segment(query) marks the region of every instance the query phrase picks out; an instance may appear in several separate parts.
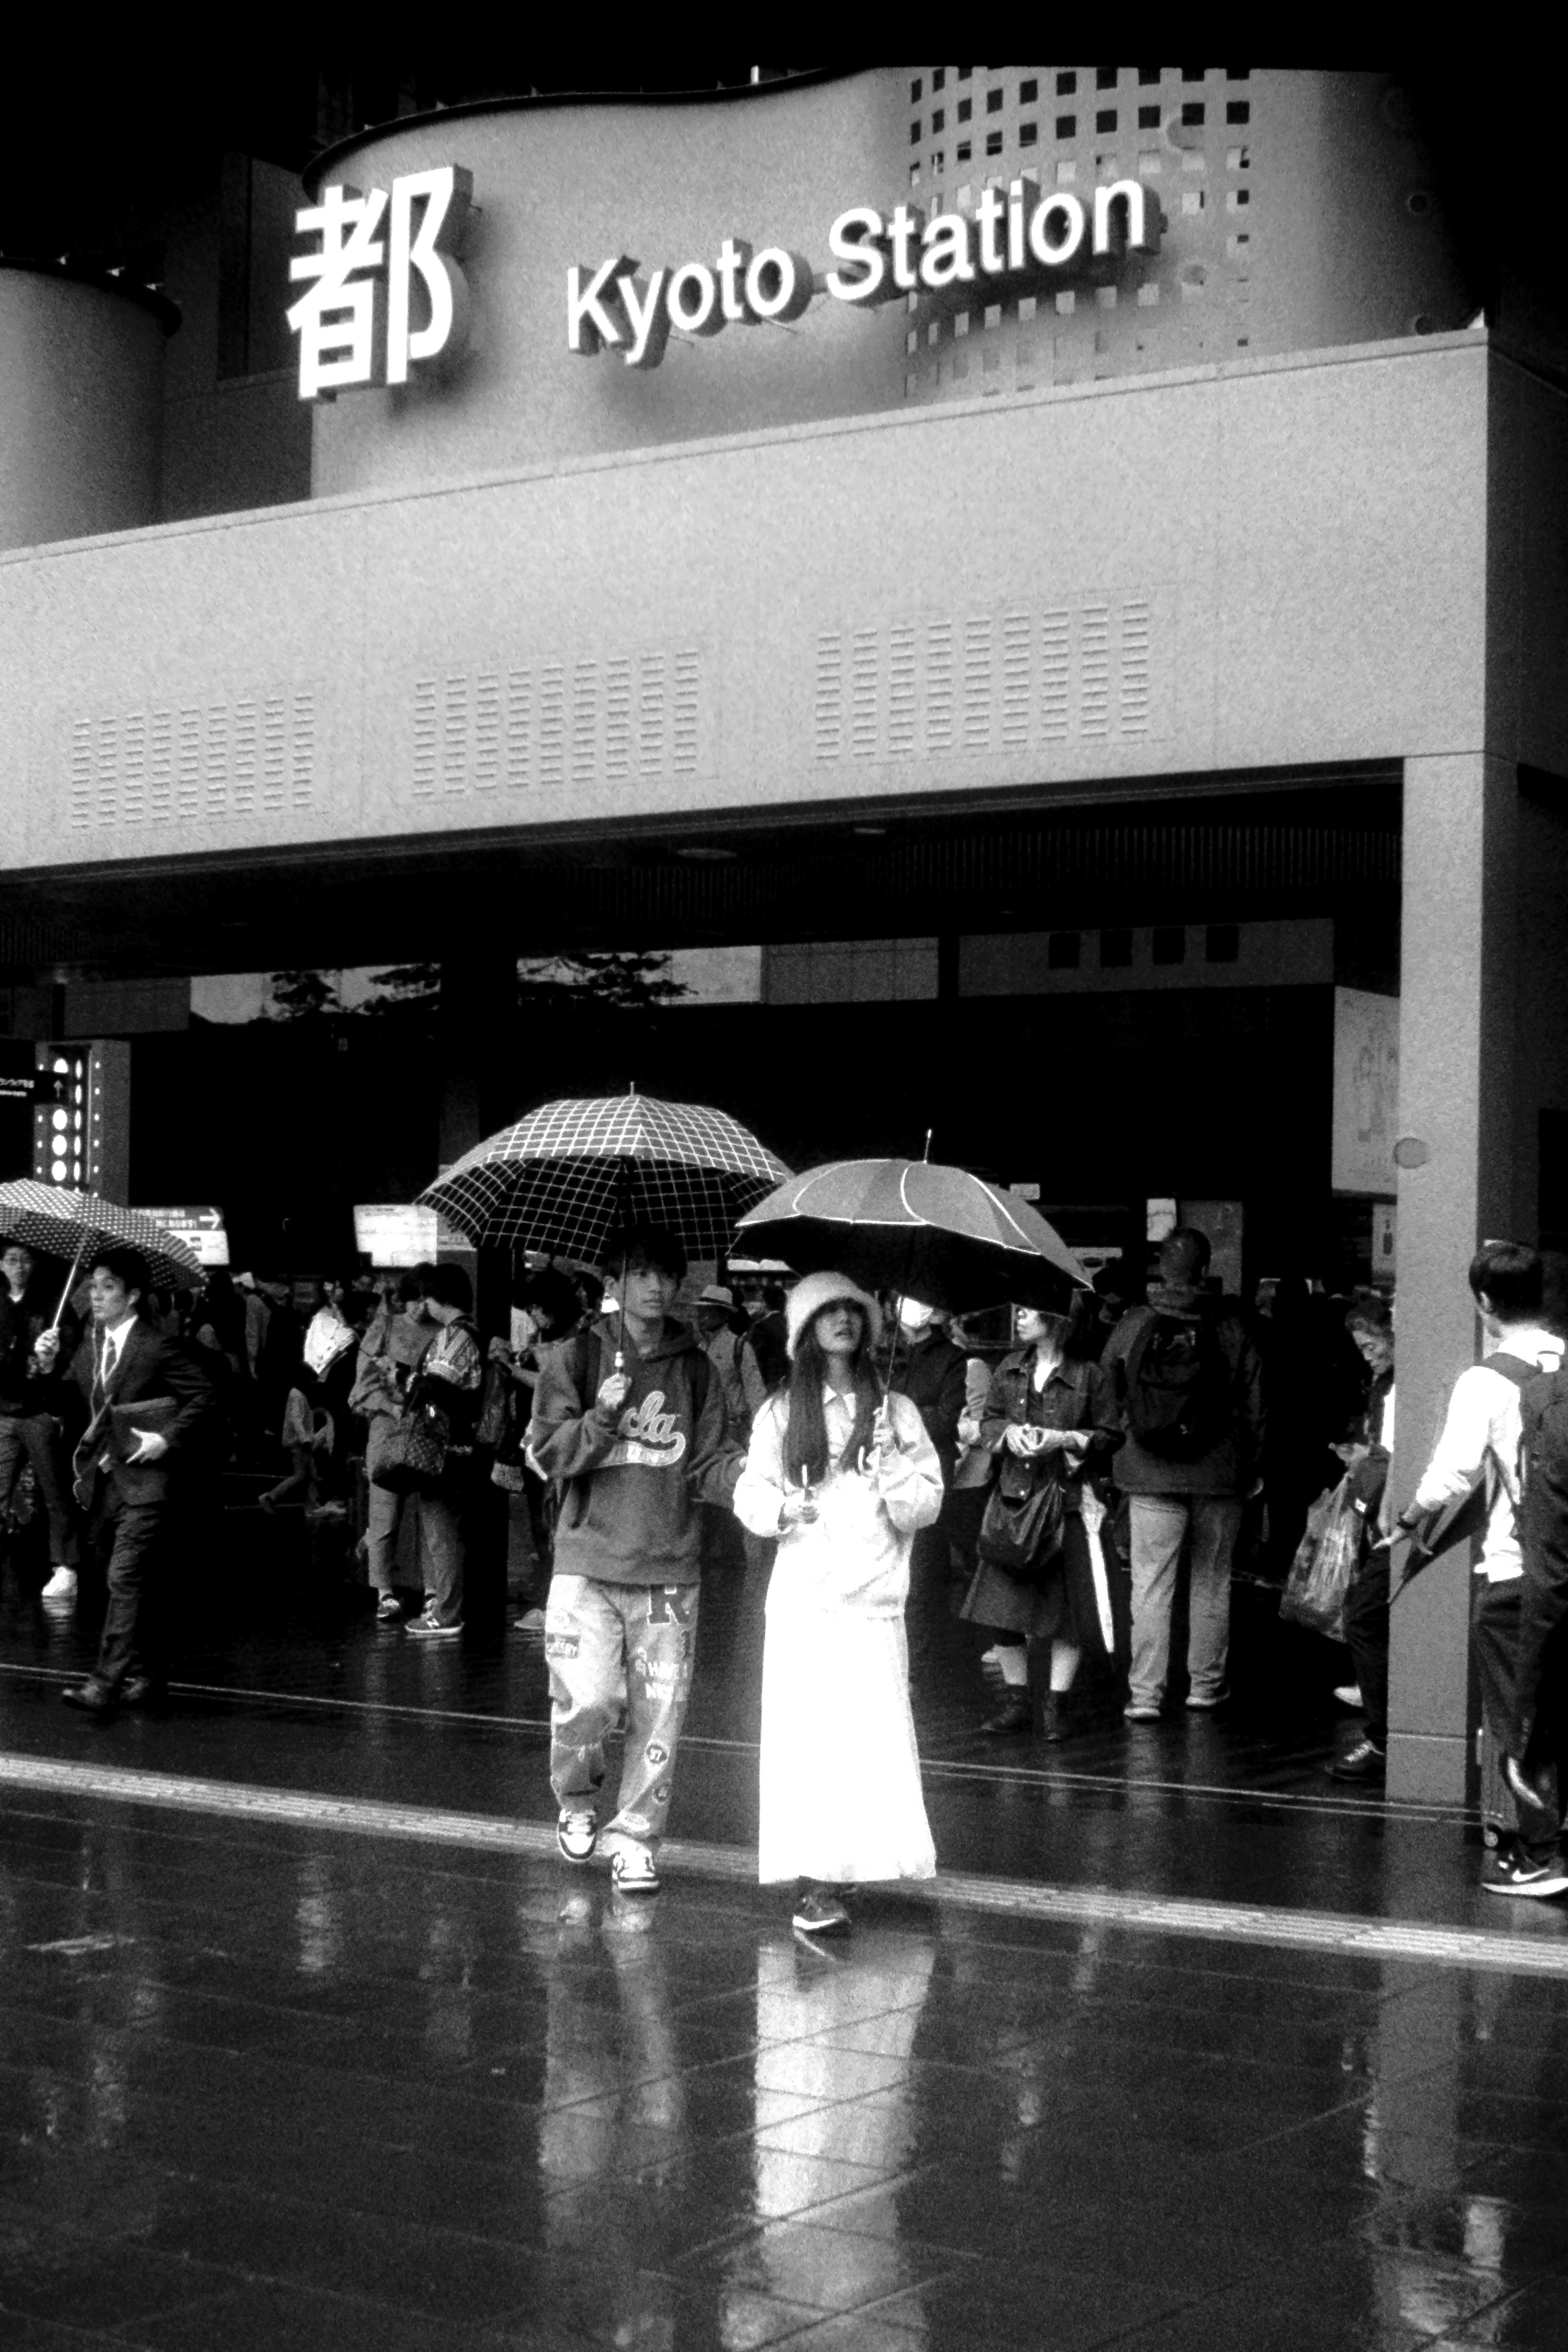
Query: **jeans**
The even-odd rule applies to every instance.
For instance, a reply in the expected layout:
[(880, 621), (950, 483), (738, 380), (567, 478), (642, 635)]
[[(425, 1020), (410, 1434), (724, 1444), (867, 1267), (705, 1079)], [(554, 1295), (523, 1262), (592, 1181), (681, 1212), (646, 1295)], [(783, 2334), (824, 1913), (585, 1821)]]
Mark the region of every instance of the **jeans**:
[(25, 1416), (0, 1416), (0, 1509), (9, 1505), (25, 1458), (32, 1464), (39, 1496), (47, 1515), (50, 1537), (50, 1559), (53, 1566), (77, 1567), (79, 1562), (79, 1540), (70, 1496), (64, 1445), (57, 1421), (43, 1413)]
[[(1511, 1754), (1518, 1763), (1520, 1633), (1525, 1587), (1521, 1577), (1496, 1581), (1478, 1577), (1472, 1618), (1472, 1641), (1484, 1728), (1500, 1757)], [(1521, 1857), (1533, 1868), (1554, 1864), (1559, 1856), (1563, 1790), (1558, 1738), (1549, 1735), (1534, 1742), (1528, 1778), (1544, 1801), (1539, 1808), (1517, 1803), (1519, 1827), (1516, 1843)]]
[(460, 1490), (421, 1494), (419, 1500), (419, 1553), (426, 1607), (445, 1624), (460, 1623), (463, 1612), (465, 1544), (462, 1519), (465, 1494)]
[(368, 1481), (366, 1524), (366, 1554), (369, 1582), (378, 1593), (390, 1593), (395, 1590), (397, 1547), (405, 1496)]
[(544, 1636), (552, 1697), (551, 1781), (560, 1807), (581, 1809), (596, 1798), (605, 1778), (605, 1741), (626, 1703), (626, 1723), (617, 1809), (604, 1835), (652, 1846), (665, 1830), (679, 1740), (691, 1688), (700, 1586), (632, 1586), (557, 1572), (550, 1588)]
[(1131, 1560), (1131, 1701), (1157, 1706), (1163, 1698), (1169, 1669), (1171, 1612), (1179, 1566), (1185, 1547), (1190, 1561), (1188, 1666), (1192, 1697), (1216, 1698), (1223, 1690), (1228, 1646), (1230, 1564), (1244, 1508), (1240, 1498), (1229, 1496), (1134, 1493), (1130, 1499)]

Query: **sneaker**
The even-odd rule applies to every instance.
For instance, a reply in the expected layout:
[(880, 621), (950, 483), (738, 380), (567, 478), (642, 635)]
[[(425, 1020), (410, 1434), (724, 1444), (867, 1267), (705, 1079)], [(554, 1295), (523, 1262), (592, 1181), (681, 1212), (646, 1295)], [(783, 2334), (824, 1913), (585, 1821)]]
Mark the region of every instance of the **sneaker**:
[(596, 1848), (599, 1823), (596, 1811), (591, 1809), (563, 1809), (559, 1814), (557, 1827), (557, 1845), (563, 1858), (574, 1864), (587, 1863)]
[(1210, 1696), (1190, 1692), (1184, 1703), (1187, 1711), (1196, 1713), (1211, 1713), (1226, 1704), (1229, 1697), (1228, 1690), (1223, 1686)]
[(826, 1934), (848, 1930), (851, 1924), (847, 1906), (833, 1889), (812, 1886), (796, 1903), (792, 1916), (792, 1926), (805, 1934)]
[(463, 1630), (461, 1621), (447, 1622), (440, 1620), (427, 1606), (420, 1614), (406, 1622), (405, 1629), (408, 1634), (424, 1639), (449, 1638), (460, 1635)]
[(56, 1565), (39, 1597), (45, 1602), (71, 1602), (78, 1597), (78, 1570), (63, 1565)]
[(526, 1611), (515, 1622), (516, 1630), (530, 1633), (542, 1633), (545, 1628), (545, 1612), (542, 1608), (534, 1607)]
[(1161, 1708), (1155, 1704), (1144, 1702), (1131, 1702), (1123, 1708), (1124, 1719), (1131, 1723), (1145, 1724), (1159, 1721)]
[(650, 1850), (642, 1845), (621, 1847), (611, 1857), (612, 1882), (618, 1892), (630, 1895), (650, 1895), (658, 1892), (660, 1884), (654, 1857)]
[(1334, 1687), (1332, 1694), (1334, 1699), (1343, 1707), (1352, 1710), (1361, 1710), (1363, 1705), (1363, 1696), (1359, 1685), (1352, 1684)]
[(1330, 1777), (1347, 1782), (1365, 1781), (1384, 1779), (1386, 1768), (1386, 1751), (1363, 1735), (1326, 1768)]
[(1502, 1851), (1488, 1856), (1483, 1870), (1482, 1884), (1485, 1891), (1497, 1895), (1542, 1898), (1556, 1896), (1568, 1891), (1568, 1869), (1560, 1858), (1549, 1864), (1536, 1864), (1519, 1853)]
[(402, 1624), (404, 1618), (403, 1606), (393, 1592), (385, 1591), (380, 1595), (377, 1605), (375, 1622), (384, 1625)]

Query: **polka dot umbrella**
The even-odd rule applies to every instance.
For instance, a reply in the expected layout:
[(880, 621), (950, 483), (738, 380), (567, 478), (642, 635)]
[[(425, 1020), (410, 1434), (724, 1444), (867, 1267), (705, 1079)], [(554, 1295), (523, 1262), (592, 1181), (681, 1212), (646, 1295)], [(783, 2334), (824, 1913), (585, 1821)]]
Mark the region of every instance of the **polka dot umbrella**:
[(198, 1288), (205, 1276), (195, 1252), (150, 1216), (91, 1193), (79, 1192), (28, 1178), (0, 1183), (0, 1238), (68, 1260), (71, 1266), (56, 1319), (93, 1253), (113, 1245), (134, 1248), (146, 1259), (153, 1284), (173, 1288)]
[(607, 1236), (628, 1221), (656, 1223), (674, 1232), (691, 1258), (715, 1258), (729, 1247), (741, 1215), (788, 1178), (789, 1170), (728, 1113), (708, 1106), (664, 1102), (631, 1090), (623, 1097), (552, 1100), (474, 1147), (419, 1195), (478, 1246), (505, 1244), (597, 1263)]

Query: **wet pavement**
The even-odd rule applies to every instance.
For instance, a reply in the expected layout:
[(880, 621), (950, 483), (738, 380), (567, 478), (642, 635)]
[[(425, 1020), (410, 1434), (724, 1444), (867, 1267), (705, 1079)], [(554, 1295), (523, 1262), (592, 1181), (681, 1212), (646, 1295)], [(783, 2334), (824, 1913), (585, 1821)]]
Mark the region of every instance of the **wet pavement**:
[[(360, 1591), (285, 1568), (187, 1591), (174, 1705), (98, 1728), (58, 1704), (89, 1635), (6, 1587), (0, 1608), (0, 1752), (58, 1785), (0, 1783), (0, 2343), (18, 2347), (1557, 2347), (1568, 2340), (1568, 1916), (1480, 1895), (1475, 1825), (1339, 1791), (1321, 1773), (1337, 1730), (1322, 1662), (1275, 1653), (1238, 1593), (1238, 1702), (1227, 1716), (1129, 1731), (1105, 1690), (1091, 1733), (1060, 1750), (979, 1738), (984, 1697), (969, 1636), (938, 1620), (917, 1629), (916, 1695), (931, 1811), (952, 1899), (866, 1895), (847, 1944), (814, 1946), (791, 1934), (777, 1894), (749, 1884), (761, 1582), (737, 1574), (707, 1594), (697, 1698), (671, 1824), (682, 1843), (661, 1895), (640, 1906), (550, 1856), (541, 1648), (494, 1622), (434, 1654), (372, 1626)], [(73, 1779), (157, 1774), (158, 1806)], [(1353, 1948), (1363, 1921), (1420, 1955)], [(511, 1822), (525, 1850), (483, 1850), (484, 1825)]]

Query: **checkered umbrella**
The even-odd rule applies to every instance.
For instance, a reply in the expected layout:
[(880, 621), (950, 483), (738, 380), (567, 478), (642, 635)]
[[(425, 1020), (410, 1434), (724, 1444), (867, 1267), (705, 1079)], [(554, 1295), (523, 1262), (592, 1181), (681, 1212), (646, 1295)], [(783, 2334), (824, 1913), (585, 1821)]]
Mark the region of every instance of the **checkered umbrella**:
[(476, 1146), (419, 1196), (479, 1245), (509, 1244), (595, 1263), (616, 1226), (635, 1221), (657, 1223), (677, 1234), (691, 1257), (714, 1258), (728, 1247), (740, 1216), (787, 1178), (790, 1171), (731, 1116), (708, 1106), (668, 1103), (633, 1092), (617, 1097), (553, 1100)]
[(176, 1288), (195, 1288), (204, 1278), (200, 1262), (189, 1247), (147, 1215), (93, 1194), (76, 1192), (28, 1179), (0, 1183), (0, 1237), (71, 1262), (72, 1271), (66, 1293), (74, 1286), (76, 1272), (97, 1251), (114, 1245), (133, 1247), (145, 1257), (154, 1285)]

